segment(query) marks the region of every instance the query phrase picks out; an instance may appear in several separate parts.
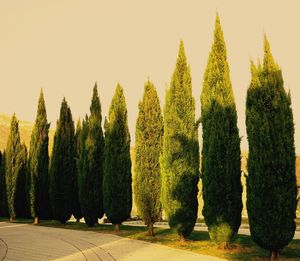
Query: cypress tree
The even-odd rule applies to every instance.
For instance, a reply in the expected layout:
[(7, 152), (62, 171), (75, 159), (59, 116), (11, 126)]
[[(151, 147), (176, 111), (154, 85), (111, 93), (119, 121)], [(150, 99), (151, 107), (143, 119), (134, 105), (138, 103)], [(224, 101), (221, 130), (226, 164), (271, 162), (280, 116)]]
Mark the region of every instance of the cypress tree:
[(3, 155), (1, 152), (0, 155), (0, 195), (0, 217), (7, 217), (9, 216), (8, 209), (7, 201), (6, 186), (6, 181), (5, 164), (6, 160), (4, 159), (6, 158), (5, 154), (6, 154), (4, 150)]
[(6, 160), (5, 168), (6, 172), (6, 187), (8, 206), (9, 214), (11, 222), (17, 217), (21, 217), (23, 210), (26, 209), (26, 199), (27, 197), (25, 189), (26, 173), (25, 167), (26, 161), (26, 149), (21, 145), (20, 141), (19, 124), (15, 114), (14, 114), (11, 120), (10, 132), (7, 143), (5, 160)]
[(53, 218), (64, 224), (70, 219), (72, 213), (74, 185), (76, 167), (75, 156), (75, 135), (74, 124), (70, 108), (64, 98), (61, 105), (60, 113), (60, 117), (58, 121), (55, 134), (50, 167), (50, 186), (53, 214)]
[(142, 100), (139, 104), (139, 112), (136, 125), (135, 138), (135, 163), (134, 192), (135, 200), (138, 210), (138, 212), (147, 226), (149, 235), (154, 236), (153, 228), (153, 224), (161, 218), (162, 210), (160, 199), (161, 183), (161, 177), (160, 173), (159, 158), (162, 150), (163, 122), (159, 99), (154, 85), (149, 81), (145, 84), (144, 91), (144, 95)]
[(30, 207), (28, 197), (28, 192), (27, 179), (28, 181), (27, 174), (27, 155), (28, 157), (27, 148), (24, 142), (23, 144), (22, 142), (19, 157), (19, 176), (16, 189), (16, 197), (18, 201), (16, 203), (16, 211), (17, 217), (25, 218), (29, 218), (30, 216)]
[(81, 139), (82, 129), (80, 120), (78, 120), (76, 128), (75, 139), (75, 153), (76, 165), (76, 169), (74, 183), (74, 189), (73, 196), (74, 194), (73, 203), (73, 212), (72, 210), (73, 215), (77, 221), (78, 222), (83, 217), (80, 205), (79, 198), (79, 189), (78, 185), (79, 173), (79, 167), (78, 163), (81, 151)]
[(132, 206), (132, 181), (131, 170), (130, 147), (130, 135), (128, 127), (127, 111), (123, 88), (118, 84), (111, 102), (109, 112), (109, 119), (105, 124), (105, 153), (104, 176), (103, 182), (104, 204), (105, 214), (113, 225), (115, 225), (115, 231), (119, 231), (120, 224), (129, 218)]
[(247, 206), (251, 235), (255, 242), (260, 246), (271, 251), (271, 260), (278, 259), (278, 252), (292, 240), (296, 226), (294, 221), (296, 217), (297, 193), (295, 169), (294, 125), (290, 94), (285, 91), (283, 83), (282, 73), (280, 68), (275, 62), (271, 53), (269, 43), (266, 37), (264, 39), (264, 55), (263, 66), (251, 64), (252, 79), (247, 93), (246, 110), (246, 123), (249, 146), (247, 187)]
[(90, 116), (83, 122), (81, 140), (81, 166), (79, 166), (80, 173), (79, 180), (79, 196), (82, 213), (88, 226), (93, 226), (98, 222), (98, 218), (102, 218), (104, 213), (103, 206), (103, 196), (102, 187), (103, 175), (104, 153), (104, 140), (101, 122), (102, 120), (100, 100), (98, 94), (96, 83), (93, 89), (93, 95), (90, 108)]
[(77, 161), (77, 168), (79, 172), (78, 181), (78, 185), (79, 201), (82, 214), (85, 220), (85, 223), (89, 226), (94, 226), (95, 223), (97, 223), (97, 219), (96, 215), (94, 215), (90, 216), (90, 213), (94, 213), (94, 208), (90, 207), (90, 205), (88, 205), (92, 202), (89, 200), (87, 196), (91, 186), (91, 181), (88, 176), (88, 164), (87, 157), (86, 144), (88, 129), (88, 117), (87, 114), (84, 120), (83, 118), (82, 124), (82, 128), (80, 136), (80, 146), (76, 147), (79, 151), (79, 157)]
[(167, 89), (164, 108), (164, 123), (163, 152), (160, 161), (162, 180), (162, 204), (167, 216), (170, 228), (176, 228), (181, 241), (183, 241), (192, 233), (197, 217), (198, 203), (197, 199), (199, 174), (199, 148), (197, 132), (197, 128), (195, 122), (195, 102), (192, 93), (192, 86), (190, 72), (190, 68), (187, 63), (183, 42), (181, 41), (176, 65), (169, 88)]
[(43, 92), (42, 89), (39, 97), (37, 114), (34, 127), (31, 136), (28, 164), (28, 175), (29, 179), (28, 181), (29, 197), (31, 216), (35, 219), (35, 223), (38, 223), (39, 218), (47, 219), (51, 218), (51, 210), (49, 190), (49, 175), (48, 171), (49, 165), (49, 156), (48, 145), (49, 139), (48, 134), (50, 125), (47, 121), (47, 116)]
[(201, 100), (202, 136), (203, 140), (201, 175), (203, 184), (202, 188), (203, 194), (204, 206), (202, 212), (209, 231), (210, 239), (222, 245), (225, 249), (229, 242), (238, 231), (241, 222), (242, 200), (241, 170), (240, 153), (240, 142), (239, 133), (237, 125), (237, 115), (233, 92), (229, 74), (229, 66), (227, 60), (226, 48), (223, 33), (218, 14), (215, 22), (214, 41), (209, 56), (204, 78)]

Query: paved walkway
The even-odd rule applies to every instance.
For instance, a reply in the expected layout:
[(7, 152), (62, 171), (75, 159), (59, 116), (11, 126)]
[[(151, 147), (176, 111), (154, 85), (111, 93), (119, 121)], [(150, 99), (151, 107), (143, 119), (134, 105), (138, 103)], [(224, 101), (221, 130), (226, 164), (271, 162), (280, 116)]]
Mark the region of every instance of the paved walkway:
[(5, 222), (0, 222), (0, 260), (11, 260), (15, 261), (22, 260), (28, 260), (32, 261), (39, 260), (102, 260), (145, 261), (164, 260), (177, 261), (181, 260), (198, 261), (216, 261), (222, 259), (211, 257), (158, 245), (136, 240), (124, 238), (114, 235), (85, 231), (79, 231), (64, 229), (43, 227), (26, 224), (13, 224)]

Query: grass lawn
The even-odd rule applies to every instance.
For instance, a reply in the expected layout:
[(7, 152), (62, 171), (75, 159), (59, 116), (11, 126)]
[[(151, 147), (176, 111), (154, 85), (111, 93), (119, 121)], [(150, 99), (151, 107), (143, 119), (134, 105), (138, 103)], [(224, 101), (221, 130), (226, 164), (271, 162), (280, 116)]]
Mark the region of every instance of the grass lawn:
[[(210, 242), (208, 232), (194, 231), (187, 242), (179, 242), (176, 231), (164, 228), (155, 228), (155, 237), (146, 236), (146, 228), (138, 226), (128, 226), (122, 225), (121, 230), (117, 235), (124, 237), (160, 244), (180, 249), (192, 251), (197, 253), (220, 257), (230, 260), (269, 260), (269, 252), (262, 249), (253, 242), (250, 236), (242, 235), (238, 235), (231, 244), (230, 250), (225, 250), (219, 249), (217, 245)], [(107, 224), (99, 224), (92, 228), (87, 227), (85, 223), (68, 222), (65, 226), (55, 221), (41, 221), (40, 225), (70, 229), (91, 231), (114, 234), (113, 227)], [(280, 252), (280, 260), (300, 260), (300, 240), (293, 240), (289, 245)]]
[[(155, 228), (155, 237), (146, 236), (146, 228), (139, 226), (130, 226), (122, 225), (121, 230), (117, 235), (128, 238), (146, 241), (180, 249), (208, 255), (220, 257), (229, 260), (247, 260), (251, 261), (254, 260), (258, 261), (265, 260), (269, 260), (269, 252), (264, 250), (256, 245), (252, 240), (250, 236), (242, 235), (237, 235), (231, 244), (230, 249), (226, 250), (219, 249), (217, 245), (211, 242), (210, 243), (208, 232), (194, 231), (187, 242), (179, 242), (176, 231), (164, 228)], [(66, 226), (56, 221), (46, 221), (42, 220), (39, 225), (44, 226), (87, 231), (93, 231), (103, 233), (115, 234), (113, 226), (109, 224), (99, 224), (92, 228), (87, 227), (85, 223), (67, 222)], [(300, 260), (300, 240), (293, 240), (289, 245), (280, 252), (280, 260)], [(32, 223), (34, 220), (22, 219), (17, 219), (15, 223)], [(7, 219), (2, 219), (1, 217), (0, 221), (7, 221)]]

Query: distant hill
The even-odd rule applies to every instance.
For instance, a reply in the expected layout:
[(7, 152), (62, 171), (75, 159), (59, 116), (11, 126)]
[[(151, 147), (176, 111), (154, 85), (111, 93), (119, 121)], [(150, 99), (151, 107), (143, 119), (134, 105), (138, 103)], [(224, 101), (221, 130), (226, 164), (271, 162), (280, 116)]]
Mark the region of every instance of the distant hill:
[[(10, 129), (11, 116), (6, 115), (0, 113), (0, 150), (2, 151), (5, 149)], [(19, 120), (19, 127), (21, 139), (21, 142), (25, 142), (25, 143), (28, 149), (29, 148), (30, 142), (31, 133), (33, 128), (34, 123), (32, 122)], [(49, 143), (50, 147), (48, 148), (52, 148), (54, 132), (54, 130), (50, 129), (49, 134)]]

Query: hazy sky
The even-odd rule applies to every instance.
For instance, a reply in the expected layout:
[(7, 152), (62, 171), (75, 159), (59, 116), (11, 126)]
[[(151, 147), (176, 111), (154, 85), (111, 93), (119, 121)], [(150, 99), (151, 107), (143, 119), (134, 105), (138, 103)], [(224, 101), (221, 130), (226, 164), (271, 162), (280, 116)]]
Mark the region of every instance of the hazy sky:
[(273, 54), (282, 69), (286, 88), (291, 90), (296, 132), (296, 144), (298, 155), (300, 151), (300, 34), (299, 30), (300, 20), (300, 1), (296, 0), (279, 1), (273, 0), (237, 1), (239, 0), (208, 1), (194, 0), (148, 0), (90, 1), (68, 0), (0, 0), (0, 112), (8, 114), (15, 112), (19, 118), (33, 121), (36, 115), (37, 101), (41, 86), (44, 90), (48, 115), (53, 127), (59, 115), (61, 101), (64, 95), (70, 105), (75, 121), (88, 113), (94, 82), (98, 82), (103, 115), (107, 115), (109, 105), (117, 83), (120, 82), (125, 91), (131, 135), (133, 140), (138, 103), (142, 96), (145, 81), (149, 79), (154, 82), (163, 105), (166, 88), (174, 69), (180, 38), (184, 41), (188, 61), (191, 66), (193, 92), (196, 102), (198, 118), (200, 110), (200, 95), (204, 71), (213, 37), (215, 14), (219, 12), (227, 46), (228, 57), (231, 71), (231, 78), (238, 110), (238, 124), (242, 141), (242, 149), (247, 149), (245, 125), (245, 98), (250, 79), (249, 58), (256, 60), (263, 55), (263, 33), (267, 33)]

